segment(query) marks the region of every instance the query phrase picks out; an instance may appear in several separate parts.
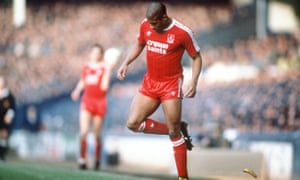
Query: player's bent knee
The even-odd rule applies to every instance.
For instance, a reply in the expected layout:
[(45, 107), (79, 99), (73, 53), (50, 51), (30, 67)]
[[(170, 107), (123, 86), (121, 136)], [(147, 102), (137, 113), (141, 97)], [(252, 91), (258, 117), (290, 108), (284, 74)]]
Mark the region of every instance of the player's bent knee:
[(128, 121), (127, 126), (127, 128), (132, 131), (134, 132), (138, 132), (138, 124), (136, 123), (129, 123)]
[(80, 133), (80, 138), (82, 139), (86, 139), (87, 137), (87, 133)]

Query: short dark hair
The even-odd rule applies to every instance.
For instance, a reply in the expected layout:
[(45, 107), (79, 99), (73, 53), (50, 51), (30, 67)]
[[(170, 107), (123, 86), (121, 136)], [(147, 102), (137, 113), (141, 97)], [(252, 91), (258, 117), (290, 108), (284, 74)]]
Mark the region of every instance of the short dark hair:
[(160, 2), (154, 2), (149, 5), (146, 13), (146, 17), (148, 18), (153, 16), (162, 17), (167, 14), (167, 12), (165, 4), (164, 4)]
[(103, 54), (104, 50), (104, 49), (102, 45), (98, 43), (94, 43), (92, 46), (92, 48), (99, 48)]

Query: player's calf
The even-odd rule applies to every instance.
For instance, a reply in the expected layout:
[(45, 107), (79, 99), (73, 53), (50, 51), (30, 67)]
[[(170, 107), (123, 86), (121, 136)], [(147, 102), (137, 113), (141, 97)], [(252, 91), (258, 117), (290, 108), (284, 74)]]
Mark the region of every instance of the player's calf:
[(128, 123), (127, 126), (130, 129), (135, 132), (141, 132), (149, 134), (151, 134), (165, 135), (169, 134), (169, 132), (168, 128), (166, 124), (156, 120), (151, 119), (147, 119), (139, 123)]

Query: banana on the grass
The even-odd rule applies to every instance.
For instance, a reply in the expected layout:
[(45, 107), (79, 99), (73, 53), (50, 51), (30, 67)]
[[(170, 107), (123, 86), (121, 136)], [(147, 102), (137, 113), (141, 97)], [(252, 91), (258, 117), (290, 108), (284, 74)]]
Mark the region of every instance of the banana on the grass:
[(257, 175), (253, 170), (246, 168), (243, 170), (243, 172), (248, 174), (255, 178), (257, 178)]

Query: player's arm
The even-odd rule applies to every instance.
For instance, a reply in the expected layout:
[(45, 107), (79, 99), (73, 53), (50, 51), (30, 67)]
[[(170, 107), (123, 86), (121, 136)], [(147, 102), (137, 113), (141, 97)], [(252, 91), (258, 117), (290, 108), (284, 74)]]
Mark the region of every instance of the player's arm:
[(5, 113), (4, 121), (6, 125), (10, 125), (11, 124), (13, 119), (15, 115), (15, 111), (12, 109), (8, 109), (6, 115)]
[(111, 71), (111, 67), (109, 67), (105, 69), (102, 79), (101, 83), (100, 88), (105, 91), (108, 90), (110, 82)]
[(201, 72), (202, 66), (202, 59), (200, 51), (196, 54), (196, 55), (192, 57), (192, 76), (191, 81), (190, 81), (188, 86), (184, 95), (185, 97), (190, 98), (194, 97), (196, 95), (198, 80)]
[(124, 80), (125, 76), (126, 75), (128, 66), (135, 60), (136, 60), (139, 55), (140, 55), (143, 50), (145, 46), (145, 44), (136, 43), (132, 50), (130, 52), (125, 60), (120, 67), (117, 73), (117, 76), (119, 80)]
[(13, 119), (15, 116), (15, 100), (14, 96), (10, 93), (8, 99), (10, 106), (5, 115), (4, 120), (7, 125), (10, 125), (12, 123)]
[(83, 79), (80, 79), (77, 84), (74, 90), (72, 91), (71, 96), (72, 100), (76, 101), (77, 99), (78, 101), (81, 92), (84, 88), (85, 84)]

